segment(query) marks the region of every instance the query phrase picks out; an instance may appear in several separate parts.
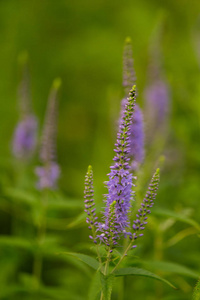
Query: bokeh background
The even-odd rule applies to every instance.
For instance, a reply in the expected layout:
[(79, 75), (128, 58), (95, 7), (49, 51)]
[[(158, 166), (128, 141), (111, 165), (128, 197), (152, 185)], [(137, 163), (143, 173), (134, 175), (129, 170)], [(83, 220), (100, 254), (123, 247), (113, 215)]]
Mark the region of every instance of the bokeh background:
[[(84, 177), (88, 165), (93, 164), (96, 201), (100, 202), (105, 191), (104, 184), (112, 160), (114, 143), (116, 132), (116, 121), (119, 115), (121, 100), (123, 96), (122, 81), (122, 57), (124, 41), (128, 35), (132, 38), (134, 61), (139, 95), (138, 100), (142, 108), (144, 101), (143, 92), (147, 83), (147, 73), (149, 58), (149, 50), (157, 27), (162, 26), (162, 34), (160, 41), (163, 63), (163, 71), (169, 84), (171, 97), (169, 128), (163, 151), (165, 158), (162, 168), (160, 188), (156, 205), (160, 209), (177, 213), (182, 219), (166, 213), (166, 216), (155, 214), (152, 218), (152, 225), (140, 243), (142, 244), (136, 255), (148, 262), (148, 269), (158, 273), (169, 279), (178, 287), (177, 291), (149, 279), (130, 277), (125, 280), (123, 289), (117, 292), (118, 286), (114, 290), (113, 299), (190, 299), (195, 284), (200, 273), (200, 245), (197, 231), (190, 223), (186, 224), (183, 219), (199, 221), (200, 215), (200, 147), (200, 30), (199, 21), (200, 5), (199, 1), (189, 1), (185, 0), (175, 1), (142, 0), (138, 1), (107, 1), (101, 0), (89, 1), (45, 0), (41, 1), (13, 0), (1, 0), (0, 5), (0, 110), (0, 142), (1, 186), (9, 185), (12, 189), (17, 168), (10, 151), (13, 132), (19, 117), (17, 99), (17, 91), (20, 80), (20, 75), (18, 57), (25, 49), (29, 54), (33, 107), (42, 127), (49, 92), (53, 79), (61, 76), (62, 84), (59, 101), (58, 138), (57, 137), (58, 161), (63, 172), (58, 185), (66, 199), (82, 200), (84, 185)], [(92, 271), (68, 261), (63, 265), (61, 261), (47, 257), (44, 266), (43, 281), (49, 293), (38, 296), (42, 299), (87, 299)], [(16, 291), (16, 286), (26, 285), (29, 279), (20, 279), (22, 273), (31, 274), (31, 255), (12, 245), (1, 242), (0, 275), (2, 292), (1, 299), (36, 299), (24, 289), (23, 293)], [(62, 246), (78, 253), (78, 245), (82, 242), (88, 243), (88, 233), (86, 225), (82, 224), (74, 228), (53, 233), (62, 240)], [(12, 210), (0, 205), (1, 209), (0, 231), (3, 236), (13, 237), (12, 225), (13, 217)], [(153, 259), (182, 264), (193, 272), (189, 276), (182, 271), (171, 273), (172, 268), (164, 271), (149, 264)], [(77, 217), (81, 210), (66, 212), (64, 218)], [(17, 235), (30, 238), (33, 234), (31, 230), (25, 233), (20, 231)], [(14, 292), (8, 295), (7, 291), (12, 283), (15, 287)], [(29, 173), (33, 172), (38, 154), (29, 169)], [(35, 189), (34, 174), (31, 188)]]

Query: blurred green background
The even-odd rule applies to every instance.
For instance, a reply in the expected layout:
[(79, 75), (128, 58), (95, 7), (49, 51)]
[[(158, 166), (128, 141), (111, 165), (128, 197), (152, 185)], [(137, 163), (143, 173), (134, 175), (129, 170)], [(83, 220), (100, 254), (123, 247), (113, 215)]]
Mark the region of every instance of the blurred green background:
[[(94, 170), (94, 182), (97, 201), (100, 201), (105, 190), (103, 182), (106, 178), (112, 160), (117, 120), (123, 95), (122, 84), (122, 57), (124, 41), (128, 35), (132, 38), (135, 68), (139, 93), (139, 101), (142, 107), (144, 100), (142, 96), (147, 80), (147, 72), (149, 57), (149, 48), (154, 30), (162, 18), (163, 33), (161, 39), (161, 44), (165, 74), (170, 86), (171, 94), (170, 128), (164, 151), (166, 158), (161, 175), (161, 181), (157, 206), (181, 213), (183, 209), (197, 222), (200, 218), (200, 100), (200, 57), (198, 20), (200, 11), (200, 2), (196, 0), (163, 1), (155, 0), (125, 1), (85, 0), (72, 1), (62, 0), (57, 1), (49, 0), (0, 0), (0, 120), (1, 128), (0, 132), (1, 178), (12, 165), (10, 145), (14, 129), (18, 120), (17, 91), (20, 82), (18, 56), (24, 50), (28, 51), (30, 60), (31, 86), (34, 110), (42, 124), (50, 87), (55, 77), (61, 77), (63, 82), (59, 100), (58, 143), (58, 159), (62, 172), (59, 186), (67, 197), (82, 199), (84, 184), (84, 178), (87, 166), (92, 163)], [(132, 293), (136, 293), (138, 299), (189, 299), (196, 279), (179, 277), (175, 279), (171, 277), (179, 287), (179, 291), (172, 291), (167, 288), (162, 297), (153, 293), (150, 279), (145, 289), (143, 280), (137, 279), (138, 284), (134, 285), (132, 277), (128, 279), (125, 286), (128, 292), (122, 299), (133, 299)], [(167, 248), (165, 255), (168, 260), (181, 263), (200, 273), (200, 244), (197, 236), (191, 233), (174, 246)], [(144, 237), (143, 259), (152, 259), (153, 232)], [(180, 231), (185, 230), (188, 226), (180, 222), (166, 232), (166, 239), (169, 239)], [(8, 233), (9, 220), (2, 214), (1, 232)], [(78, 242), (78, 230), (67, 235), (72, 245)], [(84, 228), (82, 234), (87, 243), (87, 229)], [(83, 284), (85, 296), (90, 282)], [(77, 276), (77, 285), (81, 277), (79, 270)], [(65, 299), (76, 299), (67, 295)]]

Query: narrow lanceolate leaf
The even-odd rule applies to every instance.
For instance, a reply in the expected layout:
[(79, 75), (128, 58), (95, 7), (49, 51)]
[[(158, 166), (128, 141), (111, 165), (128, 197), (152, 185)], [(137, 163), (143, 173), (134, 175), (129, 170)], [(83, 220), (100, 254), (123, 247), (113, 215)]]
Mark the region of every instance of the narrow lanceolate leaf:
[(177, 288), (167, 280), (159, 276), (144, 269), (132, 267), (127, 267), (129, 268), (122, 268), (118, 270), (117, 269), (114, 273), (115, 276), (130, 276), (128, 275), (142, 276), (147, 277), (161, 281), (165, 283), (175, 289)]
[(94, 258), (88, 255), (78, 253), (70, 252), (63, 252), (59, 254), (61, 254), (70, 255), (74, 257), (88, 265), (92, 268), (96, 270), (98, 270), (99, 266), (99, 262)]
[(189, 277), (198, 279), (200, 276), (200, 274), (197, 272), (183, 265), (178, 264), (173, 262), (159, 261), (146, 261), (142, 264), (146, 267), (148, 267), (152, 269), (152, 268), (156, 270), (173, 273), (182, 275), (183, 276), (187, 276)]
[(157, 208), (153, 210), (153, 214), (165, 217), (170, 217), (175, 219), (175, 220), (183, 222), (193, 226), (198, 230), (200, 231), (200, 224), (197, 223), (197, 222), (190, 218), (179, 213), (174, 212), (167, 209), (165, 209)]
[(88, 296), (88, 300), (95, 300), (99, 299), (98, 294), (100, 294), (101, 290), (101, 284), (100, 273), (98, 270), (93, 277), (89, 290)]
[(101, 281), (102, 289), (104, 297), (105, 300), (110, 300), (111, 298), (112, 288), (114, 279), (114, 275), (106, 275), (105, 277), (105, 275), (101, 273)]
[(200, 300), (200, 280), (199, 280), (194, 290), (193, 296), (192, 300)]

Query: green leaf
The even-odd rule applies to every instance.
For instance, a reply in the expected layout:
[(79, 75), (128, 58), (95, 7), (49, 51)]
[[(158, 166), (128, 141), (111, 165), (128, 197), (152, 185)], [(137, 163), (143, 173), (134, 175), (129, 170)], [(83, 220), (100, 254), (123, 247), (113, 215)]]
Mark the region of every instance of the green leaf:
[(102, 289), (104, 297), (105, 300), (110, 300), (111, 298), (112, 288), (114, 279), (114, 275), (113, 274), (105, 275), (101, 273), (101, 281)]
[(27, 191), (25, 190), (14, 188), (6, 188), (4, 191), (4, 195), (9, 198), (14, 199), (15, 201), (20, 203), (20, 202), (31, 206), (36, 204), (37, 203), (38, 195), (32, 191), (28, 190)]
[(200, 279), (197, 283), (196, 287), (195, 287), (192, 300), (200, 300)]
[(72, 209), (83, 209), (83, 200), (71, 199), (65, 199), (65, 201), (56, 199), (56, 200), (49, 202), (47, 208), (49, 210), (56, 210), (60, 211)]
[(174, 273), (187, 276), (193, 278), (197, 278), (197, 280), (200, 276), (200, 274), (190, 269), (189, 268), (179, 264), (171, 262), (159, 261), (146, 261), (142, 264), (145, 266), (158, 270), (166, 272)]
[(86, 218), (87, 216), (85, 212), (84, 212), (80, 214), (79, 214), (77, 218), (66, 226), (66, 228), (73, 228), (78, 226), (83, 223), (87, 224), (86, 223)]
[(96, 270), (98, 270), (99, 266), (99, 262), (95, 259), (92, 257), (88, 255), (77, 253), (67, 252), (63, 252), (59, 254), (64, 254), (72, 256), (83, 262), (88, 265), (92, 268)]
[(28, 240), (24, 238), (24, 239), (20, 237), (8, 236), (5, 235), (3, 236), (4, 235), (0, 236), (0, 245), (4, 246), (17, 247), (17, 248), (30, 249), (32, 248), (32, 246), (31, 242), (27, 241)]
[(127, 267), (129, 268), (122, 268), (118, 270), (117, 269), (114, 273), (115, 276), (126, 276), (130, 275), (141, 276), (149, 277), (155, 279), (156, 279), (163, 282), (167, 284), (173, 288), (176, 289), (176, 287), (175, 287), (168, 281), (159, 276), (144, 269), (132, 267)]
[[(83, 223), (86, 225), (86, 221), (87, 215), (85, 212), (81, 212), (83, 213), (79, 214), (77, 218), (73, 221), (67, 225), (67, 228), (73, 228), (78, 226)], [(101, 211), (102, 207), (102, 205), (101, 204), (97, 204), (95, 205), (96, 209), (96, 213), (99, 213)]]
[(195, 221), (192, 219), (187, 217), (187, 216), (168, 210), (169, 209), (154, 208), (152, 211), (153, 214), (166, 217), (170, 217), (182, 222), (189, 224), (193, 226), (199, 231), (200, 231), (200, 224), (199, 224)]
[(100, 273), (101, 272), (97, 271), (94, 276), (91, 282), (90, 288), (89, 289), (88, 300), (97, 300), (98, 294), (99, 294), (101, 290), (101, 286)]
[(56, 210), (60, 211), (72, 209), (82, 209), (83, 211), (84, 203), (83, 199), (79, 199), (69, 198), (64, 195), (60, 192), (56, 191), (49, 191), (48, 196), (48, 204), (47, 209), (50, 210)]

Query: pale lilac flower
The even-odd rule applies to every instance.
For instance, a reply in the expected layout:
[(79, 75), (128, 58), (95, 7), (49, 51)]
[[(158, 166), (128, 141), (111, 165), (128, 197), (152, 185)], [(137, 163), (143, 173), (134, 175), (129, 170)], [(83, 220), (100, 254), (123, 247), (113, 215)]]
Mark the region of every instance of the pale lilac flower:
[(132, 43), (130, 37), (126, 38), (124, 47), (123, 56), (123, 82), (122, 84), (124, 88), (125, 93), (125, 97), (127, 97), (131, 88), (136, 82), (136, 75), (134, 69), (134, 64), (132, 47)]
[[(132, 171), (137, 171), (144, 158), (144, 128), (143, 115), (142, 111), (139, 106), (140, 105), (136, 105), (133, 114), (133, 118), (132, 123), (130, 127), (130, 152), (129, 156), (131, 159), (131, 167)], [(133, 63), (133, 57), (131, 39), (127, 37), (125, 44), (123, 55), (123, 84), (125, 95), (126, 96), (131, 87), (135, 84), (136, 78)], [(122, 111), (124, 110), (124, 106), (126, 102), (126, 98), (122, 98), (121, 107)]]
[(36, 118), (32, 115), (30, 115), (25, 118), (19, 122), (15, 130), (14, 135), (12, 148), (14, 156), (19, 159), (25, 159), (30, 157), (34, 151), (37, 140), (37, 122)]
[(158, 32), (150, 45), (149, 53), (150, 59), (148, 68), (147, 73), (147, 85), (144, 91), (145, 109), (145, 121), (146, 127), (147, 145), (153, 142), (157, 134), (160, 138), (161, 135), (166, 135), (167, 124), (169, 111), (170, 101), (170, 91), (169, 86), (165, 77), (163, 70), (163, 66), (161, 48), (161, 32)]
[(30, 84), (29, 73), (27, 63), (23, 67), (23, 73), (22, 80), (20, 84), (18, 94), (19, 104), (20, 120), (18, 124), (15, 129), (12, 144), (12, 151), (14, 156), (18, 159), (27, 159), (31, 157), (36, 147), (37, 141), (37, 134), (38, 124), (37, 120), (32, 111), (31, 105)]
[(35, 171), (39, 179), (39, 181), (37, 185), (39, 189), (53, 189), (57, 188), (57, 181), (60, 175), (60, 169), (56, 161), (56, 134), (57, 100), (57, 94), (61, 83), (59, 79), (54, 81), (52, 89), (49, 97), (45, 120), (42, 137), (41, 147), (40, 154), (40, 159), (43, 166), (37, 167)]
[(57, 163), (53, 162), (52, 162), (42, 167), (37, 167), (35, 171), (38, 177), (39, 177), (39, 181), (37, 187), (40, 189), (44, 189), (49, 188), (53, 189), (57, 188), (57, 181), (60, 175), (60, 169)]
[(151, 139), (156, 132), (165, 130), (169, 109), (169, 101), (170, 97), (169, 92), (169, 88), (166, 82), (160, 78), (155, 80), (149, 84), (145, 90), (144, 95), (146, 103), (145, 107), (146, 113), (145, 118), (147, 126), (148, 135)]

